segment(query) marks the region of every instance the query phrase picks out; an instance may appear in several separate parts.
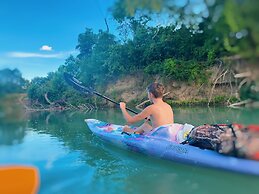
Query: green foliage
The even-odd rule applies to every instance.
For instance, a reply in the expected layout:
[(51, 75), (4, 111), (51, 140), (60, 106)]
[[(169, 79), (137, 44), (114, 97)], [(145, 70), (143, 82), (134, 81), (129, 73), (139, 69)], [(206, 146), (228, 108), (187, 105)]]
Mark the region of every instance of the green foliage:
[(173, 80), (184, 81), (190, 81), (190, 82), (194, 81), (198, 83), (202, 82), (203, 84), (207, 79), (207, 74), (205, 70), (206, 70), (204, 66), (196, 61), (191, 60), (191, 61), (176, 60), (171, 58), (169, 58), (160, 63), (155, 62), (145, 68), (145, 72), (149, 74), (160, 74), (165, 76)]
[(223, 95), (218, 95), (217, 97), (216, 95), (212, 101), (213, 103), (218, 104), (225, 103), (227, 101), (228, 97)]
[[(213, 37), (218, 39), (218, 41), (223, 43), (221, 50), (231, 54), (239, 54), (248, 57), (258, 57), (259, 53), (259, 29), (258, 25), (259, 13), (259, 0), (234, 0), (200, 1), (199, 2), (193, 1), (185, 1), (183, 4), (164, 0), (147, 0), (143, 1), (133, 0), (118, 0), (113, 7), (113, 14), (115, 19), (120, 22), (125, 21), (127, 18), (147, 14), (153, 17), (155, 12), (164, 16), (168, 14), (168, 19), (172, 19), (177, 24), (181, 26), (184, 25), (191, 30), (195, 32), (205, 30), (199, 25), (206, 23), (205, 27), (212, 29), (216, 32)], [(200, 12), (190, 11), (191, 7), (200, 7), (201, 11)]]
[(186, 100), (182, 101), (176, 100), (167, 100), (168, 105), (169, 103), (172, 107), (185, 106), (203, 106), (207, 105), (208, 101), (207, 99), (192, 99), (190, 100)]
[(240, 92), (240, 98), (243, 100), (247, 99), (251, 99), (254, 100), (259, 101), (259, 81), (251, 81), (253, 82), (248, 82), (241, 87)]
[(46, 104), (46, 102), (44, 98), (44, 94), (46, 93), (48, 89), (46, 88), (47, 84), (47, 78), (43, 78), (35, 77), (31, 82), (28, 89), (28, 96), (31, 100), (39, 102), (43, 104)]
[[(167, 100), (167, 101), (170, 105), (174, 107), (177, 106), (207, 106), (208, 102), (208, 99), (204, 98), (202, 99), (198, 99), (180, 100)], [(233, 103), (238, 102), (238, 99), (234, 97), (229, 98), (228, 96), (223, 95), (219, 95), (217, 96), (216, 96), (212, 99), (211, 104), (216, 105), (225, 105), (229, 100), (229, 103)]]
[(80, 72), (80, 64), (79, 64), (80, 62), (79, 58), (75, 58), (74, 56), (70, 55), (66, 60), (64, 65), (60, 66), (58, 71), (61, 72), (70, 72), (72, 75), (77, 76)]
[(229, 99), (229, 103), (232, 103), (230, 104), (235, 103), (239, 102), (239, 99), (233, 96), (231, 97), (229, 97), (228, 101)]
[(29, 88), (28, 95), (31, 100), (44, 104), (47, 103), (43, 95), (48, 94), (48, 98), (53, 102), (60, 100), (70, 101), (74, 104), (78, 104), (86, 101), (83, 97), (76, 93), (64, 82), (63, 73), (68, 72), (75, 76), (88, 86), (93, 87), (106, 84), (110, 81), (114, 80), (121, 76), (138, 72), (143, 71), (150, 75), (159, 74), (169, 79), (176, 80), (202, 83), (207, 80), (206, 69), (206, 64), (202, 61), (213, 61), (218, 55), (218, 46), (213, 45), (214, 37), (211, 41), (211, 31), (207, 30), (202, 34), (194, 33), (185, 27), (175, 30), (175, 26), (161, 27), (152, 27), (146, 26), (150, 19), (147, 17), (140, 17), (139, 19), (129, 18), (129, 29), (133, 37), (122, 43), (117, 41), (115, 36), (107, 32), (101, 31), (94, 33), (89, 29), (79, 35), (77, 48), (80, 52), (77, 57), (71, 56), (67, 58), (64, 65), (60, 66), (57, 72), (48, 74), (47, 78), (36, 78), (32, 80)]
[(91, 29), (87, 28), (86, 29), (85, 33), (79, 34), (78, 39), (79, 44), (75, 47), (80, 51), (80, 54), (78, 56), (79, 58), (83, 58), (88, 56), (91, 55), (93, 48), (96, 42), (96, 36), (92, 31)]
[[(240, 54), (247, 57), (257, 57), (259, 54), (259, 40), (258, 36), (259, 32), (258, 22), (259, 14), (259, 1), (255, 0), (246, 0), (242, 1), (236, 0), (229, 0), (222, 3), (223, 7), (223, 13), (221, 16), (221, 25), (216, 23), (215, 28), (219, 30), (223, 34), (224, 38), (224, 44), (227, 50), (233, 53)], [(224, 23), (224, 28), (222, 28), (222, 23)]]
[(10, 69), (2, 69), (4, 70), (0, 70), (0, 95), (2, 95), (14, 93), (21, 93), (26, 91), (26, 89), (28, 82), (22, 76), (21, 72), (17, 69), (12, 70)]
[(209, 49), (207, 56), (207, 63), (210, 65), (213, 63), (216, 57), (216, 54), (214, 49), (210, 50)]
[(68, 86), (63, 77), (63, 72), (61, 72), (61, 67), (58, 72), (53, 73), (49, 73), (47, 77), (43, 78), (39, 78), (37, 77), (32, 80), (28, 89), (28, 96), (31, 101), (45, 105), (49, 105), (44, 96), (46, 93), (47, 95), (49, 100), (54, 103), (57, 102), (71, 102), (72, 105), (78, 105), (83, 102), (86, 102), (85, 96), (83, 96), (80, 94), (74, 91), (74, 89), (69, 86)]
[[(210, 4), (202, 2), (205, 12), (196, 14), (185, 12), (193, 5), (193, 1), (187, 1), (185, 6), (180, 7), (175, 3), (167, 3), (170, 1), (157, 1), (153, 0), (139, 1), (120, 0), (115, 3), (113, 11), (114, 17), (118, 20), (121, 25), (119, 29), (124, 30), (125, 37), (116, 37), (112, 34), (101, 30), (96, 33), (88, 28), (78, 36), (78, 43), (76, 47), (79, 52), (79, 56), (72, 56), (68, 57), (64, 65), (60, 66), (57, 72), (51, 73), (45, 78), (36, 78), (31, 82), (28, 94), (31, 99), (45, 104), (44, 94), (48, 93), (49, 100), (56, 101), (61, 99), (72, 101), (76, 104), (88, 101), (90, 101), (72, 90), (63, 80), (63, 72), (71, 73), (88, 86), (94, 87), (103, 86), (115, 80), (119, 77), (144, 71), (147, 76), (154, 75), (158, 75), (169, 80), (176, 80), (186, 82), (193, 82), (199, 84), (206, 83), (208, 79), (207, 69), (212, 66), (217, 58), (235, 53), (241, 54), (246, 50), (248, 54), (258, 50), (258, 31), (258, 27), (254, 16), (258, 16), (257, 8), (253, 6), (259, 4), (254, 0), (240, 1), (244, 7), (237, 9), (238, 0), (234, 0), (226, 1), (220, 0)], [(175, 23), (164, 26), (155, 26), (152, 19), (153, 15), (146, 11), (155, 11), (163, 14), (165, 10), (170, 18), (174, 17)], [(220, 102), (224, 100), (217, 96), (214, 102)], [(208, 11), (210, 13), (206, 16), (202, 15)], [(243, 16), (247, 16), (245, 21)]]

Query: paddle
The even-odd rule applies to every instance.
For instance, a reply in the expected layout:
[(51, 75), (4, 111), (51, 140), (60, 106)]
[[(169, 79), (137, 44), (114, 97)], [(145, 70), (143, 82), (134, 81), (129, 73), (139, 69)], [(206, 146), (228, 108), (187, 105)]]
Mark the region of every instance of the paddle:
[[(82, 93), (87, 94), (94, 94), (111, 102), (119, 106), (120, 104), (112, 99), (101, 94), (90, 87), (84, 86), (81, 82), (71, 75), (65, 72), (64, 75), (64, 77), (67, 83), (73, 87), (73, 88)], [(135, 114), (137, 114), (139, 113), (131, 109), (126, 107), (126, 111), (127, 110)]]

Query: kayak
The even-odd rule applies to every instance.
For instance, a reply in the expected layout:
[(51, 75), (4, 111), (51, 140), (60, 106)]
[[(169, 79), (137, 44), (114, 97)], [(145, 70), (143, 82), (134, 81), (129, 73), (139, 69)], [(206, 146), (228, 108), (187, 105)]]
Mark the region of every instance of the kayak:
[(203, 149), (186, 144), (180, 144), (165, 137), (163, 133), (151, 133), (146, 135), (132, 134), (122, 134), (123, 125), (112, 124), (94, 119), (86, 119), (85, 121), (92, 132), (100, 138), (113, 144), (124, 149), (130, 150), (148, 155), (181, 163), (189, 164), (197, 166), (207, 167), (240, 173), (254, 175), (259, 175), (259, 162), (252, 160), (238, 158), (230, 156), (226, 156), (218, 153), (214, 151), (210, 150)]

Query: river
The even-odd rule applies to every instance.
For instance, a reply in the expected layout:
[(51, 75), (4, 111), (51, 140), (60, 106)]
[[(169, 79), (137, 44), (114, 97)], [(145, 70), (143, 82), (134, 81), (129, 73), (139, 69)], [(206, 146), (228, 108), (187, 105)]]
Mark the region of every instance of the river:
[[(4, 165), (19, 164), (36, 166), (39, 170), (40, 174), (40, 184), (39, 193), (45, 194), (58, 193), (104, 193), (108, 194), (119, 193), (149, 193), (200, 194), (216, 194), (220, 193), (251, 194), (258, 193), (259, 187), (259, 177), (244, 175), (225, 171), (192, 166), (158, 159), (137, 153), (120, 149), (108, 143), (104, 142), (100, 139), (92, 134), (84, 122), (84, 118), (93, 118), (119, 124), (125, 123), (121, 114), (117, 109), (108, 109), (104, 110), (95, 110), (91, 112), (49, 112), (25, 113), (23, 110), (11, 111), (0, 110), (0, 165)], [(175, 116), (175, 122), (182, 123), (189, 123), (194, 125), (198, 125), (206, 123), (230, 123), (259, 124), (259, 109), (237, 109), (219, 108), (195, 107), (193, 108), (177, 108), (174, 110)]]

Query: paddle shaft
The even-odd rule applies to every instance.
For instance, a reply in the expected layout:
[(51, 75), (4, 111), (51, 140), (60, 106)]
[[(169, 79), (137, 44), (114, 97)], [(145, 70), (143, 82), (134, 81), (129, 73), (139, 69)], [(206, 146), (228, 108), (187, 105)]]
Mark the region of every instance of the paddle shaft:
[[(113, 103), (114, 103), (119, 106), (120, 104), (117, 102), (111, 99), (110, 98), (103, 95), (95, 91), (91, 92), (98, 96), (103, 98)], [(126, 111), (127, 110), (135, 114), (137, 114), (139, 113), (131, 109), (126, 107)], [(151, 121), (149, 118), (145, 118), (146, 120)]]
[[(95, 91), (93, 91), (93, 93), (100, 97), (101, 97), (119, 106), (121, 104), (111, 99), (110, 98), (103, 95)], [(135, 114), (137, 114), (139, 113), (131, 109), (126, 107), (126, 111), (127, 110)]]

